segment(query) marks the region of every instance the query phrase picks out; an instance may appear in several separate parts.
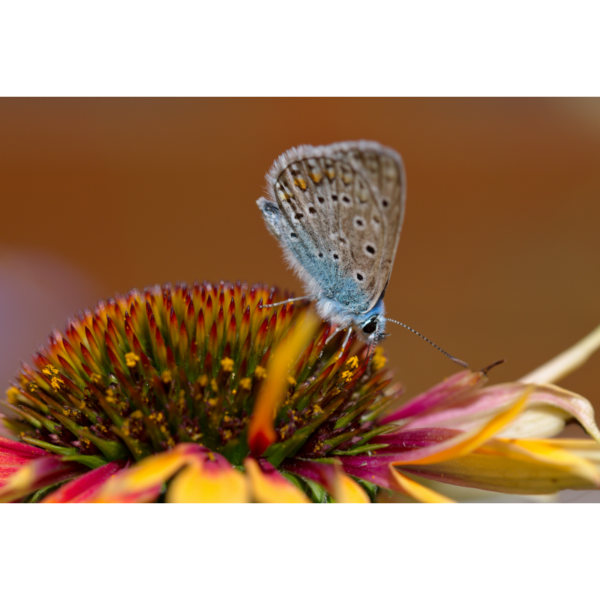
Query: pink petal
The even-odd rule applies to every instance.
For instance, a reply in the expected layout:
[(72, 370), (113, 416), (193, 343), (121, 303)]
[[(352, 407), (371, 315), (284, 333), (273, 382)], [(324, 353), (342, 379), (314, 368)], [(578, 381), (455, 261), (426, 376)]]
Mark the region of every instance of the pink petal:
[(488, 379), (482, 371), (473, 372), (466, 370), (455, 374), (432, 388), (414, 398), (389, 415), (379, 420), (379, 424), (385, 424), (428, 412), (458, 401), (465, 393), (474, 391), (483, 385)]
[(126, 463), (123, 460), (118, 462), (112, 462), (97, 468), (85, 474), (62, 486), (57, 490), (44, 498), (43, 502), (50, 503), (82, 503), (87, 501), (100, 487), (107, 480), (124, 467)]

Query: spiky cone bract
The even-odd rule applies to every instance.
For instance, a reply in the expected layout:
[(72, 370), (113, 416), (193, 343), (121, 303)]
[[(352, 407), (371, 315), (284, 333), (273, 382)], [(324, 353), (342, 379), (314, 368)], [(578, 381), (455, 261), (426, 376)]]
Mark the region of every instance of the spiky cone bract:
[(284, 296), (261, 285), (207, 284), (160, 286), (108, 300), (70, 320), (63, 334), (56, 331), (22, 371), (2, 406), (6, 424), (22, 441), (1, 440), (0, 450), (0, 500), (91, 501), (367, 501), (380, 487), (396, 490), (422, 501), (445, 501), (443, 497), (410, 479), (410, 473), (463, 485), (524, 493), (525, 482), (491, 477), (464, 466), (490, 454), (489, 444), (501, 444), (502, 472), (522, 473), (524, 462), (557, 484), (538, 483), (537, 494), (567, 483), (573, 488), (598, 485), (597, 469), (591, 461), (561, 448), (534, 447), (493, 438), (532, 407), (546, 406), (577, 419), (599, 440), (588, 401), (569, 392), (548, 386), (515, 384), (485, 388), (486, 373), (463, 371), (392, 412), (403, 391), (399, 384), (393, 385), (380, 347), (369, 366), (368, 348), (351, 343), (342, 348), (343, 335), (333, 336), (331, 326), (316, 319), (305, 302), (264, 308)]

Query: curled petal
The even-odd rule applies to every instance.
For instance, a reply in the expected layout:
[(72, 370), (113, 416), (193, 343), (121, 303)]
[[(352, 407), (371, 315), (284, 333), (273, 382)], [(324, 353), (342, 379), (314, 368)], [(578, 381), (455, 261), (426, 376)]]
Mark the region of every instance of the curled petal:
[(47, 496), (43, 500), (44, 503), (83, 503), (89, 501), (92, 497), (107, 480), (124, 467), (126, 463), (122, 461), (106, 464), (80, 476), (62, 486), (57, 490)]
[[(469, 394), (457, 405), (455, 404), (441, 411), (417, 417), (404, 426), (404, 430), (432, 427), (466, 429), (474, 427), (487, 420), (494, 414), (504, 409), (529, 389), (529, 394), (526, 408), (554, 408), (560, 410), (546, 411), (546, 414), (563, 415), (563, 420), (573, 417), (577, 419), (591, 436), (600, 442), (600, 432), (595, 423), (593, 407), (586, 399), (579, 395), (551, 384), (535, 385), (516, 382), (487, 387)], [(536, 430), (530, 420), (528, 431), (529, 436), (538, 437), (544, 433), (548, 423), (544, 421), (540, 422), (540, 429)], [(520, 416), (524, 421), (528, 417)]]
[(260, 464), (253, 459), (249, 458), (244, 461), (244, 465), (250, 481), (253, 496), (258, 502), (277, 503), (306, 503), (310, 501), (301, 490), (291, 483), (269, 464), (264, 461)]
[(267, 378), (254, 408), (249, 427), (248, 440), (251, 451), (254, 456), (259, 456), (276, 440), (276, 435), (273, 425), (273, 421), (276, 410), (284, 399), (288, 387), (287, 380), (290, 368), (296, 361), (315, 333), (319, 325), (319, 319), (310, 311), (304, 317), (295, 328), (276, 349), (275, 353), (268, 366)]

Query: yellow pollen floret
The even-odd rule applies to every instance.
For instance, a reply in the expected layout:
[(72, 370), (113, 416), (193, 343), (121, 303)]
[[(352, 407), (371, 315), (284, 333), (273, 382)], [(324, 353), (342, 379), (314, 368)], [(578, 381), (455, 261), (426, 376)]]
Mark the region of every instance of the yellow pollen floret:
[(140, 357), (136, 354), (134, 352), (130, 352), (125, 355), (126, 363), (126, 365), (131, 368), (131, 367), (135, 367), (136, 363), (140, 361)]
[(211, 384), (211, 388), (214, 393), (218, 392), (218, 387), (216, 379), (213, 378), (210, 383)]
[(205, 374), (204, 374), (200, 376), (198, 380), (198, 384), (202, 387), (204, 387), (207, 385), (208, 381), (208, 376)]
[(63, 384), (62, 380), (56, 377), (52, 377), (51, 382), (50, 381), (52, 388), (56, 391), (60, 391), (60, 390), (63, 385)]
[(239, 387), (245, 390), (250, 390), (252, 386), (252, 383), (251, 378), (247, 377), (242, 379), (241, 379), (239, 383)]
[(287, 378), (287, 383), (291, 386), (295, 386), (297, 385), (297, 381), (293, 377), (289, 376)]
[(352, 356), (354, 357), (349, 358), (346, 363), (350, 369), (355, 369), (357, 368), (359, 364), (359, 360), (357, 356)]
[(256, 379), (265, 379), (267, 375), (266, 369), (260, 366), (257, 366), (254, 371), (254, 375)]
[(231, 358), (226, 358), (221, 359), (221, 365), (223, 369), (223, 371), (228, 372), (233, 372), (234, 362)]
[(102, 376), (96, 373), (92, 373), (91, 378), (92, 382), (97, 385), (98, 384), (102, 382)]
[(347, 382), (351, 379), (353, 375), (353, 371), (347, 370), (342, 373), (341, 378), (346, 382)]
[(372, 361), (372, 367), (374, 371), (378, 371), (384, 367), (388, 359), (384, 355), (384, 350), (379, 345), (375, 350), (374, 355)]
[(163, 383), (167, 384), (171, 382), (173, 378), (170, 370), (164, 370), (161, 375), (161, 379)]
[(47, 365), (42, 371), (44, 374), (50, 377), (53, 376), (58, 375), (59, 371), (56, 368), (51, 365)]

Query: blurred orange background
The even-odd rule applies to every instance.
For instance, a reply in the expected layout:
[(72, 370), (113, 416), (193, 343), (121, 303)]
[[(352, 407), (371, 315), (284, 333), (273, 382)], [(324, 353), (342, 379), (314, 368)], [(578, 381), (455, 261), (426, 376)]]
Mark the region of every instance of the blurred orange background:
[[(69, 315), (115, 293), (156, 283), (218, 279), (264, 282), (302, 293), (302, 286), (284, 265), (279, 248), (264, 226), (254, 201), (263, 194), (264, 174), (277, 156), (291, 146), (370, 138), (397, 149), (404, 157), (408, 182), (407, 215), (386, 300), (388, 316), (405, 322), (476, 368), (504, 357), (508, 361), (490, 374), (493, 383), (516, 379), (573, 344), (600, 323), (600, 100), (572, 99), (0, 99), (0, 196), (2, 223), (0, 242), (0, 378), (5, 384), (54, 327), (62, 328)], [(391, 337), (383, 343), (410, 397), (455, 371), (455, 365), (409, 332), (390, 324)], [(600, 354), (560, 384), (586, 396), (600, 409)]]

